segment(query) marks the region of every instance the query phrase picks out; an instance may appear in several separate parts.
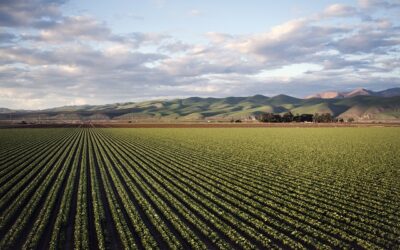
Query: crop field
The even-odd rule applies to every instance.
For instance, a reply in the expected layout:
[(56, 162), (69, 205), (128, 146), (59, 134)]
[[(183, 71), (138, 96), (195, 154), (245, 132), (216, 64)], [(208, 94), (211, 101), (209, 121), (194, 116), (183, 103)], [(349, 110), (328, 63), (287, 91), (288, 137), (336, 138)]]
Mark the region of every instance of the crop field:
[(27, 129), (0, 129), (0, 249), (252, 249), (360, 249), (400, 249), (400, 128), (152, 128), (27, 128)]

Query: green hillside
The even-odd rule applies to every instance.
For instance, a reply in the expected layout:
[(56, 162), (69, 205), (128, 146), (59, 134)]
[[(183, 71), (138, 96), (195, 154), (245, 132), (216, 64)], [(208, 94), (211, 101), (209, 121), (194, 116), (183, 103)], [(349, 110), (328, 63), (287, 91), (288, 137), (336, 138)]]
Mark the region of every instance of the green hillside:
[(351, 117), (357, 120), (391, 120), (400, 119), (400, 97), (362, 96), (358, 96), (342, 99), (323, 99), (319, 98), (305, 99), (300, 99), (285, 95), (280, 95), (272, 97), (268, 97), (260, 95), (245, 97), (208, 98), (192, 97), (184, 99), (162, 100), (157, 100), (134, 103), (133, 102), (102, 105), (97, 105), (69, 106), (37, 111), (9, 111), (0, 113), (0, 119), (5, 120), (10, 119), (10, 112), (14, 120), (121, 120), (144, 121), (193, 121), (210, 120), (253, 119), (255, 115), (265, 112), (278, 113), (282, 114), (289, 111), (295, 114), (329, 113), (336, 117), (350, 118)]

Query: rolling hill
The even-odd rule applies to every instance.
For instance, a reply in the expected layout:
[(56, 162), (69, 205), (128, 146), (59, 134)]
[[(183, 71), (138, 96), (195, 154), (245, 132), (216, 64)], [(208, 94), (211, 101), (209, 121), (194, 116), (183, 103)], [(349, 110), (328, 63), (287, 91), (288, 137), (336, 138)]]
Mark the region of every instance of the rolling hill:
[(251, 120), (256, 115), (263, 112), (284, 113), (289, 111), (295, 114), (329, 113), (336, 117), (353, 118), (360, 121), (377, 120), (400, 120), (400, 96), (385, 97), (385, 96), (359, 94), (342, 98), (332, 98), (328, 99), (318, 98), (301, 99), (285, 95), (270, 97), (259, 95), (244, 97), (208, 98), (192, 97), (184, 99), (162, 100), (147, 101), (135, 103), (131, 102), (100, 105), (69, 106), (33, 111), (12, 111), (8, 109), (1, 109), (0, 120), (27, 121), (31, 122), (44, 121), (69, 121), (73, 120), (124, 121), (140, 122), (153, 121), (179, 122), (188, 121), (227, 121), (233, 119)]

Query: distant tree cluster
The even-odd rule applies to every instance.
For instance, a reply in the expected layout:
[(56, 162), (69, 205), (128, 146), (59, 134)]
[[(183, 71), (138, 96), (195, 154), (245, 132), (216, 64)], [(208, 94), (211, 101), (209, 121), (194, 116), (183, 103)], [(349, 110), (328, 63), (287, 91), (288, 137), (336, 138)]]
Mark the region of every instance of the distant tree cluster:
[(334, 122), (335, 120), (333, 116), (329, 113), (320, 114), (316, 113), (313, 117), (313, 121), (317, 123), (321, 123)]
[(290, 122), (311, 122), (320, 123), (337, 122), (341, 122), (344, 120), (340, 119), (335, 119), (330, 113), (318, 114), (319, 113), (313, 114), (298, 114), (294, 115), (290, 112), (288, 112), (281, 115), (282, 114), (270, 113), (263, 113), (256, 116), (256, 119), (261, 122), (281, 123)]

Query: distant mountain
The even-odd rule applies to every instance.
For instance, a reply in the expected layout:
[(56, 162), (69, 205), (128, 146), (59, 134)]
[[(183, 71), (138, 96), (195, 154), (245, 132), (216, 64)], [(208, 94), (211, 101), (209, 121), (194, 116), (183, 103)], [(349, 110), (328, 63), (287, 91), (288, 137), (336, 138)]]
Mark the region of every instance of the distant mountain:
[(356, 89), (348, 92), (344, 92), (330, 91), (319, 93), (312, 95), (306, 97), (306, 99), (317, 98), (327, 99), (340, 98), (347, 98), (357, 96), (376, 96), (387, 97), (400, 96), (400, 88), (393, 88), (381, 91), (376, 92), (362, 88), (358, 88)]
[(344, 94), (345, 99), (346, 98), (348, 97), (361, 96), (375, 96), (373, 91), (368, 90), (363, 88), (358, 88), (354, 90)]
[(343, 92), (331, 91), (328, 91), (324, 92), (312, 95), (306, 97), (306, 99), (317, 98), (328, 99), (339, 98), (343, 98), (345, 97)]
[(12, 110), (7, 108), (0, 108), (0, 113), (8, 113), (12, 112)]
[(398, 88), (393, 88), (377, 92), (376, 92), (378, 96), (387, 97), (400, 96), (400, 87)]
[(327, 98), (323, 95), (319, 98), (300, 99), (286, 95), (279, 95), (272, 97), (260, 95), (245, 97), (208, 98), (192, 97), (183, 99), (146, 101), (135, 103), (131, 102), (100, 105), (69, 106), (33, 111), (12, 111), (5, 109), (0, 110), (0, 120), (9, 120), (33, 122), (49, 122), (93, 120), (100, 121), (110, 121), (155, 122), (161, 121), (170, 122), (197, 121), (228, 121), (232, 119), (240, 119), (244, 120), (253, 119), (255, 115), (265, 112), (280, 113), (290, 112), (297, 114), (329, 113), (336, 117), (353, 118), (360, 121), (383, 120), (400, 120), (400, 95), (398, 95), (400, 88), (374, 92), (363, 89), (359, 89), (343, 94), (343, 97)]

